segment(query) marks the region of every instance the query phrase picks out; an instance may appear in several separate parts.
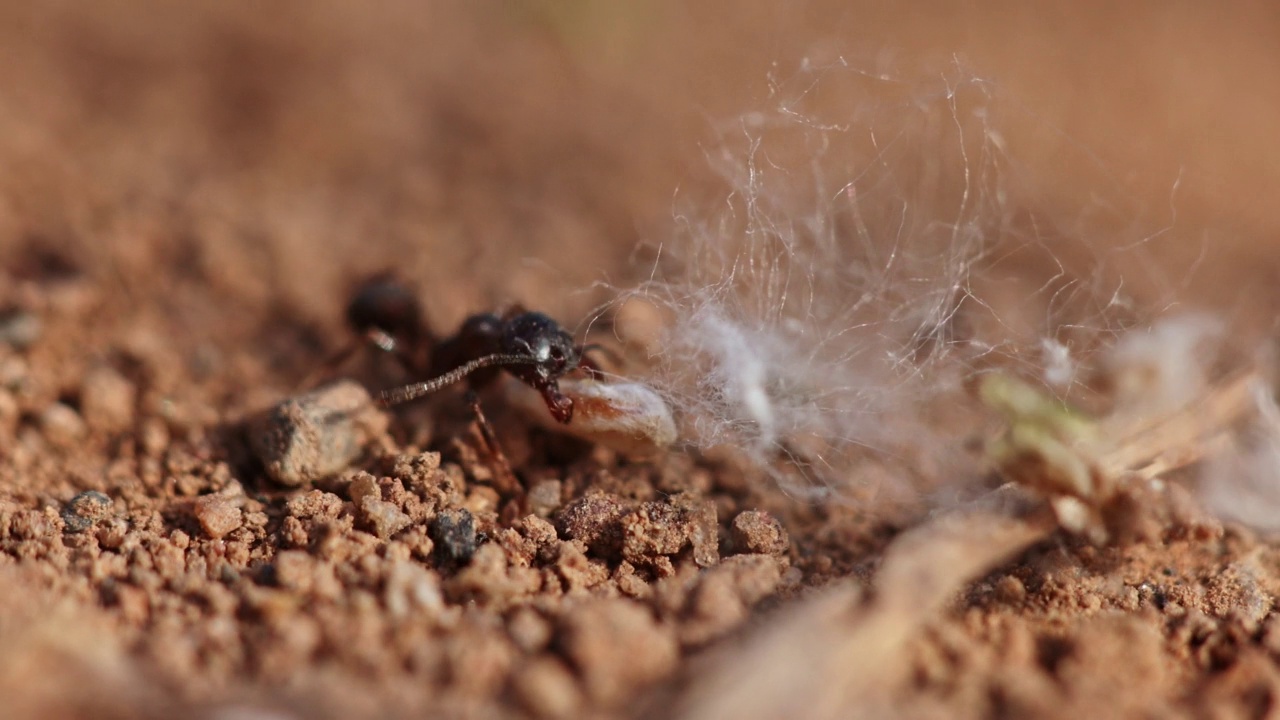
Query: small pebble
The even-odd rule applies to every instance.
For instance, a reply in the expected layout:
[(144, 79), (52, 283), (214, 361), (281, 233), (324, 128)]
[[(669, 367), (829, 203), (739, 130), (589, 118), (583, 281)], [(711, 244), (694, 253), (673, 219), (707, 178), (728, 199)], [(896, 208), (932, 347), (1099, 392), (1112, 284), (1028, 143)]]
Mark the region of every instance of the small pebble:
[(732, 522), (732, 536), (733, 546), (736, 552), (745, 553), (778, 555), (787, 552), (790, 546), (788, 535), (778, 520), (766, 512), (753, 510), (739, 513)]
[(373, 530), (380, 539), (387, 540), (411, 524), (411, 520), (409, 516), (400, 510), (396, 504), (379, 499), (376, 495), (365, 495), (360, 503), (361, 517)]
[(1006, 575), (996, 582), (994, 588), (996, 597), (1007, 604), (1014, 605), (1020, 605), (1026, 600), (1027, 592), (1024, 583), (1017, 577), (1010, 575)]
[(355, 474), (347, 486), (347, 494), (355, 507), (360, 508), (365, 498), (370, 496), (381, 499), (381, 492), (378, 486), (376, 478), (369, 473), (361, 471)]
[(18, 401), (10, 391), (0, 386), (0, 428), (9, 431), (16, 427), (17, 422), (21, 414), (21, 408)]
[(335, 475), (348, 467), (360, 454), (365, 443), (386, 430), (388, 418), (375, 407), (367, 391), (356, 382), (341, 381), (284, 401), (248, 424), (250, 445), (270, 476), (282, 485), (295, 486)]
[(134, 384), (110, 366), (98, 366), (87, 372), (82, 383), (80, 399), (81, 411), (86, 421), (91, 427), (109, 432), (124, 430), (133, 424), (135, 414), (136, 390)]
[(435, 545), (435, 550), (439, 563), (446, 565), (463, 565), (469, 562), (476, 550), (477, 536), (473, 514), (464, 509), (450, 509), (441, 511), (430, 523), (429, 534)]
[(87, 434), (87, 426), (78, 413), (71, 407), (63, 403), (53, 403), (44, 409), (39, 416), (39, 424), (45, 438), (51, 444), (61, 447), (72, 447)]
[(168, 448), (170, 441), (170, 435), (169, 430), (164, 420), (158, 417), (148, 417), (142, 421), (139, 431), (139, 439), (144, 453), (152, 457), (158, 457)]
[(520, 671), (513, 674), (512, 679), (514, 692), (526, 710), (539, 718), (569, 718), (579, 714), (583, 699), (573, 675), (562, 662), (550, 657), (541, 657), (528, 662)]
[(109, 496), (97, 491), (85, 491), (73, 497), (64, 508), (61, 514), (66, 532), (75, 533), (84, 532), (102, 520), (112, 517), (114, 510), (113, 502)]
[(208, 495), (196, 500), (193, 507), (193, 514), (205, 533), (213, 539), (219, 539), (240, 527), (243, 522), (243, 515), (240, 509), (233, 500), (222, 496), (214, 495)]
[(536, 482), (529, 490), (526, 497), (530, 511), (540, 517), (546, 518), (553, 514), (561, 506), (562, 498), (562, 482), (557, 479), (547, 479)]
[(28, 311), (17, 308), (11, 308), (0, 311), (0, 344), (6, 344), (15, 349), (21, 351), (27, 349), (38, 341), (43, 331), (43, 326), (39, 317)]

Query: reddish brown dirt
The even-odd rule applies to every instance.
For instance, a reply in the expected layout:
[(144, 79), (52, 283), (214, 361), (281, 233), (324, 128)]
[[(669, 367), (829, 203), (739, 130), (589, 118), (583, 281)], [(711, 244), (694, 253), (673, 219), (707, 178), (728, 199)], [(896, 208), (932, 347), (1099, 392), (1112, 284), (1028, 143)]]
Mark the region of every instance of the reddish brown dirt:
[[(837, 3), (597, 9), (578, 3), (377, 4), (366, 9), (338, 2), (144, 5), (111, 1), (85, 5), (8, 3), (0, 9), (0, 587), (0, 715), (10, 718), (315, 717), (663, 717), (720, 652), (827, 583), (847, 576), (870, 585), (885, 545), (920, 518), (917, 511), (805, 505), (734, 465), (675, 454), (645, 463), (529, 428), (495, 407), (499, 435), (529, 491), (523, 507), (500, 494), (474, 435), (415, 409), (362, 429), (362, 455), (335, 478), (272, 482), (245, 442), (245, 421), (288, 395), (348, 338), (340, 317), (345, 295), (362, 275), (391, 266), (414, 283), (436, 328), (452, 327), (468, 312), (518, 300), (564, 318), (581, 318), (604, 294), (571, 292), (606, 277), (624, 282), (648, 270), (631, 264), (637, 241), (662, 239), (673, 188), (705, 181), (698, 145), (706, 119), (733, 116), (759, 102), (771, 62), (792, 62), (816, 42), (895, 51), (920, 61), (961, 53), (1024, 99), (1037, 123), (1009, 128), (1009, 143), (1029, 166), (1054, 169), (1063, 143), (1085, 145), (1123, 177), (1118, 213), (1165, 212), (1175, 179), (1181, 215), (1169, 253), (1173, 266), (1214, 247), (1185, 292), (1248, 315), (1273, 295), (1235, 295), (1273, 282), (1274, 195), (1280, 162), (1268, 148), (1280, 102), (1273, 89), (1276, 18), (1266, 10), (1189, 14), (1157, 4), (1108, 12), (953, 10), (892, 15)], [(906, 717), (1269, 717), (1280, 693), (1280, 550), (1241, 527), (1180, 528), (1124, 548), (1096, 549), (1057, 535), (975, 583), (903, 651), (911, 668), (885, 713)], [(1050, 206), (1078, 208), (1097, 170), (1063, 163)], [(350, 374), (389, 381), (388, 368), (365, 358)]]

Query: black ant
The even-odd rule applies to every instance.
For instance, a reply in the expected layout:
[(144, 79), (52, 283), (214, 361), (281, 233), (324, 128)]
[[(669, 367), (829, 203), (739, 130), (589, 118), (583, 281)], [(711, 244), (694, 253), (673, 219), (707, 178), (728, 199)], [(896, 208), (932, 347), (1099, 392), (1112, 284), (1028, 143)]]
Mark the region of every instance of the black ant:
[(467, 378), (473, 391), (492, 383), (503, 369), (539, 392), (552, 416), (563, 424), (571, 423), (574, 402), (559, 391), (558, 379), (580, 367), (589, 372), (596, 372), (596, 366), (583, 358), (584, 346), (575, 345), (572, 337), (557, 323), (543, 313), (517, 310), (501, 318), (489, 313), (473, 315), (465, 321), (456, 335), (437, 344), (431, 367), (432, 379), (411, 384), (382, 393), (379, 398), (384, 404), (391, 405), (415, 399)]
[[(352, 329), (383, 351), (392, 353), (412, 373), (432, 378), (383, 392), (379, 399), (385, 406), (407, 402), (468, 378), (471, 390), (479, 390), (491, 384), (503, 369), (541, 393), (551, 415), (563, 424), (572, 422), (573, 402), (559, 391), (558, 379), (579, 368), (595, 374), (599, 368), (582, 354), (599, 346), (580, 346), (556, 321), (543, 313), (515, 308), (501, 317), (491, 313), (478, 313), (466, 319), (454, 336), (440, 340), (431, 332), (414, 293), (387, 273), (370, 278), (358, 288), (347, 307), (346, 318)], [(350, 349), (337, 358), (344, 361)]]
[[(573, 337), (547, 314), (515, 308), (503, 315), (484, 313), (469, 316), (453, 336), (439, 340), (430, 328), (414, 293), (389, 274), (378, 274), (367, 280), (356, 290), (346, 309), (347, 321), (354, 331), (377, 347), (394, 355), (410, 374), (430, 378), (381, 392), (377, 400), (387, 407), (410, 401), (466, 379), (469, 386), (468, 399), (489, 449), (510, 477), (510, 469), (479, 403), (477, 391), (491, 385), (504, 370), (539, 392), (554, 420), (569, 425), (574, 413), (574, 401), (560, 392), (558, 380), (579, 368), (595, 376), (600, 369), (583, 354), (600, 346), (575, 344)], [(349, 348), (325, 365), (330, 367), (345, 360), (354, 349)]]

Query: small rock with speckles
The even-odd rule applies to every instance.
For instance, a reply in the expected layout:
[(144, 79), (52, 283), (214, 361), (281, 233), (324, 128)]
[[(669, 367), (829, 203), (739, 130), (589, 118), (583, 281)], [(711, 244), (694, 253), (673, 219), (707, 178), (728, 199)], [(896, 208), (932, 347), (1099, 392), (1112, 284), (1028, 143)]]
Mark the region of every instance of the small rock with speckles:
[(248, 423), (250, 445), (270, 476), (281, 485), (296, 486), (337, 474), (348, 467), (359, 456), (366, 442), (386, 431), (388, 417), (375, 407), (367, 391), (356, 382), (341, 381), (286, 400)]
[(88, 530), (100, 521), (112, 517), (114, 513), (113, 501), (106, 495), (97, 491), (85, 491), (73, 497), (64, 508), (61, 514), (65, 531), (71, 533), (79, 533)]
[(442, 510), (431, 522), (429, 529), (430, 536), (434, 543), (437, 556), (441, 563), (447, 565), (464, 565), (469, 562), (476, 550), (477, 540), (474, 518), (470, 512), (464, 509)]

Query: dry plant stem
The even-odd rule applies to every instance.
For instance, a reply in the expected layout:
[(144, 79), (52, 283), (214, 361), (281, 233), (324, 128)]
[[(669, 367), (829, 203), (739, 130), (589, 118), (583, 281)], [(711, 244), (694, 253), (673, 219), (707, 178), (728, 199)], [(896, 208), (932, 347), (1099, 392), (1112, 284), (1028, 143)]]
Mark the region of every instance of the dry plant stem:
[[(871, 597), (855, 608), (860, 589), (847, 581), (825, 591), (773, 623), (691, 680), (684, 695), (677, 700), (678, 717), (722, 719), (797, 717), (832, 719), (864, 715), (885, 701), (906, 668), (908, 643), (964, 586), (1058, 529), (1053, 517), (1045, 512), (1026, 519), (1015, 518), (996, 509), (943, 516), (902, 535), (888, 548)], [(1229, 428), (1254, 409), (1261, 379), (1253, 371), (1231, 378), (1181, 411), (1116, 436), (1126, 438), (1098, 459), (1098, 470), (1114, 484), (1132, 477), (1150, 478), (1200, 461), (1229, 442)]]
[(1257, 408), (1256, 395), (1266, 385), (1256, 371), (1249, 371), (1230, 378), (1181, 410), (1134, 429), (1122, 429), (1114, 435), (1125, 438), (1099, 458), (1098, 467), (1106, 477), (1117, 478), (1126, 473), (1149, 479), (1194, 464), (1229, 446), (1231, 427)]
[(907, 644), (965, 585), (1053, 532), (1057, 526), (1046, 513), (1027, 519), (1013, 518), (999, 511), (985, 510), (940, 518), (900, 536), (888, 549), (871, 598), (854, 609), (860, 591), (852, 582), (842, 582), (800, 606), (691, 679), (684, 695), (678, 699), (676, 717), (719, 720), (790, 717), (831, 719), (861, 716), (894, 686), (907, 666)]

